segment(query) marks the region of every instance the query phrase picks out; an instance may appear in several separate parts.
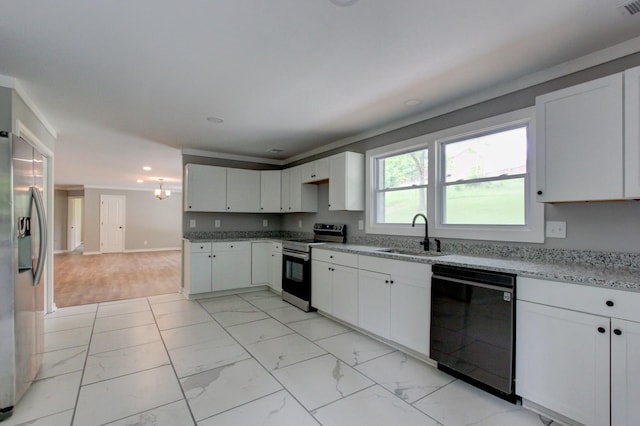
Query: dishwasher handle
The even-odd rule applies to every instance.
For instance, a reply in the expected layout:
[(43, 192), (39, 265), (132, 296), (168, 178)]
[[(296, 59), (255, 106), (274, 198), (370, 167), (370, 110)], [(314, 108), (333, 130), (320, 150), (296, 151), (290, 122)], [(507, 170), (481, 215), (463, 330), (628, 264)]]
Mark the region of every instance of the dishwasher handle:
[(432, 275), (432, 280), (437, 279), (444, 281), (454, 282), (455, 283), (477, 287), (489, 289), (499, 291), (513, 293), (514, 291), (514, 286), (508, 287), (504, 286), (481, 283), (450, 277), (445, 277), (436, 275)]

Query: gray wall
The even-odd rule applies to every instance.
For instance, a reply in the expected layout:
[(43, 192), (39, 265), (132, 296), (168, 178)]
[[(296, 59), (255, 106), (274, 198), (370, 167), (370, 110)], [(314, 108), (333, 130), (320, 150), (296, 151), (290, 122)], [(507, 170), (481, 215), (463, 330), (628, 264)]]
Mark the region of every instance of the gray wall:
[[(84, 248), (86, 253), (100, 252), (100, 195), (122, 195), (126, 196), (125, 231), (125, 251), (138, 250), (172, 249), (181, 247), (182, 234), (181, 229), (182, 202), (180, 193), (174, 192), (170, 198), (163, 200), (159, 200), (154, 197), (152, 191), (137, 191), (85, 188), (84, 218), (83, 222), (84, 232)], [(146, 239), (147, 245), (143, 244)]]
[(55, 190), (54, 193), (54, 239), (54, 251), (67, 250), (67, 233), (68, 211), (68, 191), (64, 190)]

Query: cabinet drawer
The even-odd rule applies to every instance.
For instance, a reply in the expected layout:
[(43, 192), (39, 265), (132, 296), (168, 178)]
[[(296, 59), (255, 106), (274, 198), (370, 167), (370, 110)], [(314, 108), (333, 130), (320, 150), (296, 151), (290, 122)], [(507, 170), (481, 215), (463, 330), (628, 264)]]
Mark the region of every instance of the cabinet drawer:
[(358, 263), (358, 256), (357, 254), (317, 249), (313, 248), (312, 251), (312, 259), (322, 261), (344, 266), (357, 267)]
[(272, 245), (272, 251), (280, 253), (282, 252), (282, 243), (278, 242), (273, 242)]
[(570, 283), (542, 280), (525, 277), (517, 277), (517, 299), (537, 303), (599, 315), (636, 321), (640, 321), (640, 313), (637, 308), (640, 304), (640, 293)]
[(251, 241), (230, 241), (228, 242), (220, 242), (212, 244), (212, 249), (215, 254), (215, 252), (230, 251), (234, 252), (247, 251), (251, 251)]
[(431, 265), (422, 263), (381, 258), (378, 257), (359, 255), (359, 269), (371, 271), (391, 275), (397, 278), (403, 277), (426, 282), (430, 281), (431, 273)]
[(208, 242), (197, 243), (193, 242), (191, 244), (190, 242), (190, 247), (191, 253), (210, 253), (212, 249), (212, 243)]

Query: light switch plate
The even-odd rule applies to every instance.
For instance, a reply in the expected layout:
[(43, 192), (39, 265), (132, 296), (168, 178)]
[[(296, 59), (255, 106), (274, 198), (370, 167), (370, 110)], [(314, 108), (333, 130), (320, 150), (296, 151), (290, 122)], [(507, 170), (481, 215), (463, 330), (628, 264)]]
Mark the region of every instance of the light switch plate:
[(263, 219), (262, 224), (263, 227), (268, 227), (268, 221), (267, 219)]
[(298, 227), (301, 228), (302, 228), (302, 220), (298, 220)]
[(358, 223), (358, 228), (359, 230), (363, 230), (364, 228), (364, 222), (363, 220), (359, 220)]
[(566, 222), (562, 221), (547, 221), (546, 223), (545, 236), (551, 238), (566, 238)]
[(196, 226), (196, 220), (194, 219), (190, 219), (189, 224), (190, 228), (195, 228)]
[(217, 218), (214, 222), (214, 226), (215, 228), (219, 228), (221, 225), (221, 221), (218, 219)]

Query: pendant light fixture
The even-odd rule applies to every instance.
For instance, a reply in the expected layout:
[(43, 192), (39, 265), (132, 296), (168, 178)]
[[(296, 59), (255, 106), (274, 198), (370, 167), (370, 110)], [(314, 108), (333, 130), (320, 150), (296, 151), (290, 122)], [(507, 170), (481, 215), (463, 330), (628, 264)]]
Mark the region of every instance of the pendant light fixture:
[(163, 178), (159, 179), (159, 188), (154, 190), (154, 196), (160, 200), (162, 200), (168, 198), (171, 196), (171, 190), (167, 189), (163, 189)]

